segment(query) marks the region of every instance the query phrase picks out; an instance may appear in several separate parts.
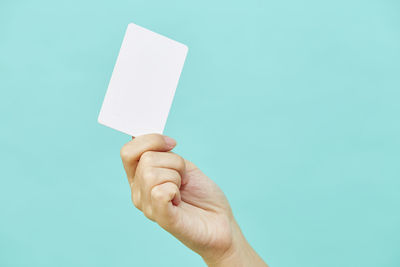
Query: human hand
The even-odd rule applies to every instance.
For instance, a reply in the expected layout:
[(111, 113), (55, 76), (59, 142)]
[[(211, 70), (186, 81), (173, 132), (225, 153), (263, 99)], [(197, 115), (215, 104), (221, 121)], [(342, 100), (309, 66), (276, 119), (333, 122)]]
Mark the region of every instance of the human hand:
[(132, 200), (135, 206), (144, 213), (147, 218), (158, 223), (164, 229), (173, 235), (188, 247), (200, 255), (209, 266), (267, 266), (245, 240), (234, 218), (229, 204), (224, 194), (217, 185), (202, 172), (191, 162), (170, 151), (176, 146), (175, 140), (166, 136), (154, 134), (140, 136), (125, 144), (121, 150), (121, 156), (131, 189)]

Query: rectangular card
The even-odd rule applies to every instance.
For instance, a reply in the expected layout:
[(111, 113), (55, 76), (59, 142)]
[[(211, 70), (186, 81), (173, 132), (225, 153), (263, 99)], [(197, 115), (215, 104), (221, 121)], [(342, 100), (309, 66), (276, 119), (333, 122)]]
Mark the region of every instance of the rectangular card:
[(187, 46), (132, 23), (128, 25), (125, 35), (99, 115), (98, 120), (99, 123), (135, 137), (136, 136), (149, 133), (163, 133), (165, 125), (188, 50)]

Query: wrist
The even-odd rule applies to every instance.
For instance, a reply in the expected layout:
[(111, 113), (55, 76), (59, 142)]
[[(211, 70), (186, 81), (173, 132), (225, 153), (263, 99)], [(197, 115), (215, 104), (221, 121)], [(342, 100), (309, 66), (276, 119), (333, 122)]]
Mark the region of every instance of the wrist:
[(203, 258), (208, 267), (240, 267), (245, 266), (264, 267), (268, 267), (246, 240), (237, 223), (234, 221), (232, 224), (232, 245), (221, 255), (217, 258)]

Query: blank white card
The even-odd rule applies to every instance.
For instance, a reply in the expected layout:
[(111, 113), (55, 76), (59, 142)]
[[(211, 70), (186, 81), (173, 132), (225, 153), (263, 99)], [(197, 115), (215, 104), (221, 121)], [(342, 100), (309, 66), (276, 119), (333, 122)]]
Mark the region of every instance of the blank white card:
[(132, 23), (128, 25), (126, 32), (98, 118), (98, 122), (102, 124), (132, 136), (136, 136), (149, 133), (163, 133), (165, 125), (175, 92), (188, 50), (187, 46), (139, 26)]

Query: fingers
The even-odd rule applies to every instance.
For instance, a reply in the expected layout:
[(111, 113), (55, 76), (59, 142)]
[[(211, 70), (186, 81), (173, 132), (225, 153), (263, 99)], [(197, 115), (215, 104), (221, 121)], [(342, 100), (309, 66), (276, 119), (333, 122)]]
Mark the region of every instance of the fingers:
[(173, 210), (180, 204), (181, 200), (179, 189), (182, 183), (182, 175), (185, 170), (185, 160), (178, 155), (171, 152), (160, 152), (148, 151), (143, 153), (138, 163), (134, 179), (131, 185), (132, 193), (132, 200), (135, 206), (139, 209), (150, 219), (162, 225), (170, 221), (174, 218)]
[[(160, 184), (157, 184), (153, 186), (147, 186), (147, 191), (139, 191), (137, 188), (132, 190), (132, 198), (135, 206), (142, 211), (145, 216), (150, 219), (158, 223), (162, 226), (168, 224), (168, 225), (172, 223), (176, 216), (176, 207), (181, 203), (181, 198), (179, 188), (175, 181), (167, 181)], [(135, 194), (137, 194), (141, 197), (135, 198)]]
[(140, 175), (135, 178), (138, 180), (133, 183), (133, 187), (137, 187), (140, 192), (141, 200), (143, 202), (149, 202), (151, 199), (151, 190), (155, 187), (161, 184), (169, 182), (175, 184), (179, 189), (181, 185), (181, 176), (176, 170), (163, 168), (150, 168), (143, 171), (140, 170), (141, 175)]
[(160, 152), (148, 151), (143, 153), (138, 163), (136, 173), (133, 181), (131, 185), (132, 189), (134, 187), (138, 189), (141, 193), (143, 197), (146, 197), (151, 188), (159, 184), (167, 182), (172, 182), (176, 184), (180, 188), (182, 181), (181, 176), (182, 178), (185, 171), (185, 160), (178, 155), (171, 152)]
[(142, 182), (143, 184), (142, 188), (143, 192), (147, 192), (149, 191), (154, 187), (163, 183), (167, 182), (171, 182), (177, 185), (179, 189), (181, 185), (181, 176), (176, 170), (163, 168), (154, 168), (147, 174), (148, 175), (143, 177), (143, 181)]
[(155, 186), (151, 191), (152, 215), (155, 221), (162, 226), (171, 225), (176, 218), (176, 214), (178, 211), (176, 206), (179, 205), (180, 201), (181, 201), (179, 189), (175, 183), (167, 182), (162, 184)]
[(142, 154), (139, 164), (142, 168), (156, 167), (173, 169), (183, 174), (185, 170), (185, 160), (180, 156), (172, 152), (163, 152), (147, 151)]
[(129, 142), (123, 146), (120, 152), (124, 167), (128, 177), (129, 183), (131, 184), (133, 180), (137, 166), (139, 160), (142, 154), (147, 151), (160, 151), (164, 152), (169, 151), (176, 145), (176, 141), (169, 137), (158, 134), (149, 134), (135, 137)]
[(131, 185), (132, 195), (132, 199), (136, 207), (143, 211), (145, 211), (143, 207), (151, 203), (151, 192), (153, 188), (157, 186), (167, 182), (175, 184), (179, 190), (181, 183), (181, 175), (177, 170), (166, 168), (155, 167), (151, 165), (146, 165), (140, 160), (135, 177), (134, 181)]
[(184, 159), (178, 155), (169, 151), (176, 145), (176, 141), (171, 138), (157, 134), (150, 134), (137, 137), (125, 145), (121, 150), (121, 156), (128, 178), (131, 187), (133, 204), (139, 209), (150, 219), (157, 222), (161, 225), (165, 225), (176, 218), (177, 206), (181, 203), (181, 198), (179, 189), (182, 183), (186, 168), (186, 164)]

